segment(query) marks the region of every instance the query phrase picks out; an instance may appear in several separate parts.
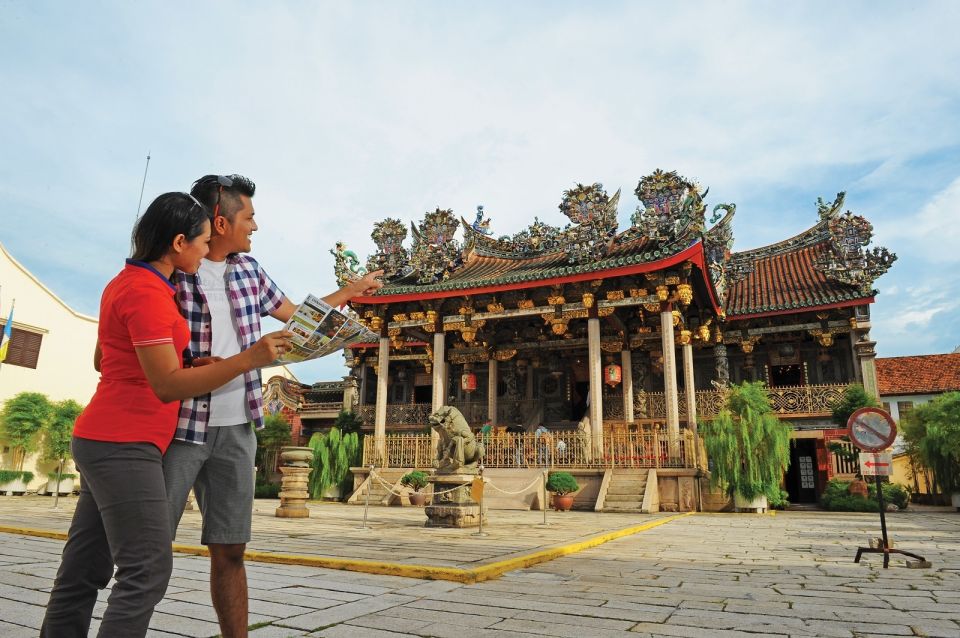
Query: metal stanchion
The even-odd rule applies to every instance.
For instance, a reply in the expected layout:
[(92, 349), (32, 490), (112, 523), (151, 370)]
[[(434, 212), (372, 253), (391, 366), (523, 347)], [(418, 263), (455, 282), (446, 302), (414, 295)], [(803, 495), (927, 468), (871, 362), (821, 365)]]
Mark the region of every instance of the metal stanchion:
[(372, 488), (374, 476), (375, 464), (371, 464), (369, 468), (370, 472), (368, 476), (367, 485), (367, 489), (365, 497), (365, 501), (363, 521), (361, 529), (369, 529), (367, 526), (370, 492)]
[(542, 501), (543, 521), (541, 526), (548, 526), (547, 515), (548, 504), (547, 495), (547, 487), (546, 489), (548, 471), (544, 470), (541, 475), (542, 491)]
[(483, 483), (483, 466), (482, 464), (478, 466), (479, 478), (481, 482), (481, 489), (479, 503), (479, 507), (480, 511), (479, 516), (479, 522), (478, 531), (472, 534), (472, 536), (483, 537), (489, 536), (483, 530), (484, 508), (484, 493), (485, 491)]

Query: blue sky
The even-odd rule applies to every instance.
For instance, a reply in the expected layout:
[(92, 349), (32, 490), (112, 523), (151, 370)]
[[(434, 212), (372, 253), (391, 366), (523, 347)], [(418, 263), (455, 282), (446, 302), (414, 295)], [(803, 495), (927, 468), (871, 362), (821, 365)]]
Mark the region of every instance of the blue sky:
[[(610, 193), (622, 187), (620, 221), (626, 225), (637, 203), (632, 193), (639, 178), (658, 167), (679, 172), (710, 188), (708, 203), (736, 202), (736, 250), (783, 240), (816, 222), (815, 199), (847, 190), (846, 207), (875, 224), (875, 241), (900, 255), (891, 272), (879, 280), (873, 332), (880, 356), (948, 352), (960, 345), (960, 203), (960, 55), (958, 2), (590, 2), (86, 2), (0, 1), (0, 242), (76, 310), (96, 314), (101, 287), (119, 270), (126, 255), (148, 149), (152, 157), (144, 201), (164, 191), (185, 189), (200, 174), (240, 172), (257, 181), (258, 232), (253, 252), (293, 300), (334, 287), (330, 249), (338, 239), (363, 256), (373, 251), (372, 224), (388, 215), (414, 221), (438, 205), (468, 216), (482, 202), (497, 234), (513, 233), (539, 217), (558, 226), (566, 221), (557, 209), (563, 191), (578, 182), (601, 181)], [(338, 358), (295, 366), (301, 380), (331, 379), (344, 373)]]

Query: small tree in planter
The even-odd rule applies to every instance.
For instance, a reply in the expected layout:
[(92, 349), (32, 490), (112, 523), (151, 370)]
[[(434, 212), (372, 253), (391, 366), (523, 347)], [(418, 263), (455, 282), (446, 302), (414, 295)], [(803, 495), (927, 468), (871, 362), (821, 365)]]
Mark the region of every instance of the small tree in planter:
[(737, 508), (767, 509), (767, 495), (779, 489), (780, 482), (789, 462), (789, 442), (791, 427), (778, 419), (771, 409), (764, 382), (746, 382), (728, 388), (724, 405), (719, 414), (704, 426), (704, 443), (712, 470), (711, 484), (725, 488), (734, 499)]
[(58, 503), (58, 498), (61, 491), (61, 481), (71, 481), (68, 492), (72, 491), (72, 480), (76, 475), (63, 475), (64, 464), (71, 458), (71, 447), (72, 435), (75, 423), (83, 410), (83, 406), (73, 400), (65, 400), (53, 404), (52, 416), (46, 427), (43, 445), (43, 460), (57, 461), (57, 470), (49, 477), (47, 488), (48, 492), (52, 491), (54, 495), (54, 508)]
[(960, 392), (952, 392), (941, 395), (928, 403), (917, 406), (903, 419), (901, 425), (903, 434), (909, 446), (915, 448), (926, 466), (933, 472), (935, 483), (941, 494), (951, 496), (952, 505), (960, 511)]
[(409, 495), (410, 503), (416, 506), (423, 506), (426, 502), (426, 494), (419, 491), (425, 488), (429, 483), (429, 475), (425, 472), (416, 470), (408, 473), (403, 476), (400, 481), (401, 485), (412, 489), (413, 493)]
[(52, 415), (52, 406), (45, 394), (31, 392), (22, 392), (7, 400), (0, 414), (0, 438), (5, 439), (12, 449), (12, 473), (5, 473), (6, 481), (0, 480), (0, 485), (7, 483), (16, 484), (22, 481), (23, 485), (6, 485), (7, 491), (25, 491), (27, 485), (33, 478), (33, 473), (23, 472), (23, 466), (26, 455), (36, 449), (40, 431), (45, 427)]
[(314, 452), (312, 464), (313, 467), (309, 482), (309, 491), (312, 499), (319, 499), (325, 496), (338, 499), (348, 490), (351, 477), (350, 468), (359, 462), (360, 443), (357, 432), (343, 433), (337, 427), (333, 427), (327, 434), (314, 433), (308, 444)]
[(573, 475), (567, 472), (558, 471), (550, 473), (546, 485), (546, 489), (554, 494), (553, 501), (554, 509), (558, 511), (566, 511), (571, 509), (573, 504), (573, 493), (577, 491), (580, 487)]

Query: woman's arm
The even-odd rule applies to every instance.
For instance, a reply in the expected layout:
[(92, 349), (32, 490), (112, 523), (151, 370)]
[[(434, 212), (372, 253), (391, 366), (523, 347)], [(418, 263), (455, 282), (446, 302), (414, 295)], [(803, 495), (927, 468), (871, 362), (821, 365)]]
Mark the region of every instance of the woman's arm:
[(199, 367), (180, 369), (180, 359), (172, 345), (168, 344), (135, 348), (140, 364), (151, 387), (159, 399), (164, 402), (177, 401), (208, 393), (247, 371), (270, 364), (290, 348), (289, 339), (292, 333), (279, 331), (265, 335), (250, 348), (234, 356)]
[(101, 371), (102, 351), (100, 343), (98, 338), (95, 348), (93, 363), (95, 371), (99, 372)]

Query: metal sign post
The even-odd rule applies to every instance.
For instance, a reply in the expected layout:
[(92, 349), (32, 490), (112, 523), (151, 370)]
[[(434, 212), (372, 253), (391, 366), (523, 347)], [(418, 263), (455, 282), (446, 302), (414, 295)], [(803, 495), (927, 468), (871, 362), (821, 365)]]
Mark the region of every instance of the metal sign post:
[(375, 464), (371, 464), (369, 467), (370, 472), (367, 481), (367, 488), (365, 498), (364, 512), (363, 521), (361, 529), (367, 529), (367, 522), (370, 492), (372, 488), (374, 478)]
[(883, 569), (888, 568), (890, 553), (902, 554), (915, 559), (918, 563), (908, 563), (908, 566), (923, 567), (930, 567), (930, 563), (921, 555), (890, 547), (885, 517), (886, 506), (883, 497), (881, 476), (891, 476), (893, 466), (892, 453), (884, 452), (895, 440), (897, 433), (896, 425), (889, 413), (878, 408), (866, 407), (854, 412), (848, 420), (848, 437), (855, 446), (864, 451), (860, 455), (861, 475), (866, 476), (874, 475), (880, 516), (882, 539), (882, 548), (858, 547), (854, 562), (859, 563), (864, 553), (883, 553)]
[[(478, 478), (474, 480), (474, 486), (471, 490), (472, 494), (475, 490), (479, 491), (479, 516), (478, 531), (472, 534), (472, 536), (479, 537), (484, 537), (489, 536), (483, 530), (484, 508), (484, 489), (483, 466), (482, 464), (478, 466)], [(479, 485), (475, 484), (479, 481)]]

